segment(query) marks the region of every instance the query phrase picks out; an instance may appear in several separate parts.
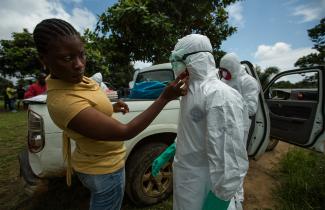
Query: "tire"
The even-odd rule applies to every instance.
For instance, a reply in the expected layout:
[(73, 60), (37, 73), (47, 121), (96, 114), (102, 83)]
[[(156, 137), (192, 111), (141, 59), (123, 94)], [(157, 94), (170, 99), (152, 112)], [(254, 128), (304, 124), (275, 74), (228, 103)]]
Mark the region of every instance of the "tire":
[(273, 150), (277, 145), (279, 142), (279, 140), (273, 137), (270, 137), (270, 140), (268, 145), (266, 149), (267, 152), (272, 151), (273, 151)]
[(158, 142), (154, 142), (142, 146), (129, 157), (126, 167), (126, 192), (131, 201), (137, 206), (144, 206), (151, 205), (155, 204), (164, 200), (170, 196), (172, 192), (172, 160), (167, 163), (160, 171), (157, 177), (152, 177), (151, 172), (151, 167), (152, 163), (156, 157), (166, 149), (168, 145), (163, 143)]

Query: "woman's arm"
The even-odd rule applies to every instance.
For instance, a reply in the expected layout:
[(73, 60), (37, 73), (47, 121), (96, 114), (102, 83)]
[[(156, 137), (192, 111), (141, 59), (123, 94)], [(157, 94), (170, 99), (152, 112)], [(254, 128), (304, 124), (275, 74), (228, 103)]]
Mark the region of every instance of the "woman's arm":
[(85, 109), (78, 113), (68, 124), (68, 128), (73, 130), (83, 135), (96, 140), (118, 141), (122, 141), (127, 140), (132, 138), (138, 134), (146, 128), (155, 118), (169, 101), (173, 100), (182, 95), (186, 95), (186, 89), (180, 87), (185, 83), (179, 77), (173, 83), (166, 87), (162, 94), (159, 97), (151, 106), (128, 123), (127, 124), (123, 124), (111, 117), (109, 117), (102, 113), (91, 107)]

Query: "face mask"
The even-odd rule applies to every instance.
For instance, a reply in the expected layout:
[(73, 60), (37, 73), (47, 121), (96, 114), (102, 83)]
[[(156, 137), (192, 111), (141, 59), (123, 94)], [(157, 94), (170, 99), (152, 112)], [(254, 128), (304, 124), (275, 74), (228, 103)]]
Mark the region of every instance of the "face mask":
[(225, 70), (220, 70), (221, 72), (221, 77), (225, 80), (231, 80), (231, 73), (229, 71)]
[(183, 62), (179, 61), (175, 61), (170, 64), (172, 64), (172, 68), (175, 73), (176, 77), (178, 76), (186, 70), (186, 66)]
[(180, 49), (176, 51), (173, 51), (169, 59), (170, 63), (171, 61), (173, 71), (174, 71), (176, 76), (178, 76), (186, 70), (186, 65), (184, 62), (186, 58), (190, 55), (192, 55), (201, 52), (208, 52), (212, 53), (209, 51), (198, 51), (190, 53), (184, 53), (186, 52), (182, 49)]
[(186, 66), (182, 58), (184, 54), (184, 50), (181, 49), (177, 51), (173, 51), (169, 59), (172, 65), (172, 68), (177, 78), (180, 74), (186, 70)]

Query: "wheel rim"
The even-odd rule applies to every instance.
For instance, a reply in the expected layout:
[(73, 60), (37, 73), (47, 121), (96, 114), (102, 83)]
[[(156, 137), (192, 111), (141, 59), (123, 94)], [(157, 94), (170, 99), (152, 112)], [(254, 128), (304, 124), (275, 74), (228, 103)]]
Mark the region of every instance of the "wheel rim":
[(151, 174), (151, 165), (147, 168), (143, 176), (142, 177), (142, 189), (144, 193), (148, 196), (153, 197), (158, 197), (165, 193), (169, 187), (172, 181), (172, 166), (171, 162), (166, 163), (161, 169), (159, 173), (155, 178)]

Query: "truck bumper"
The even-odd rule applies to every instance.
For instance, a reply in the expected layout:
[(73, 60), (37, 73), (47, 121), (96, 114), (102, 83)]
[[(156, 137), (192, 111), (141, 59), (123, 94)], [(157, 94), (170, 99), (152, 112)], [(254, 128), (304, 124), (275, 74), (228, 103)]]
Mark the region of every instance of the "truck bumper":
[(28, 152), (27, 150), (23, 150), (18, 156), (20, 168), (20, 179), (25, 191), (25, 193), (31, 196), (38, 193), (42, 192), (46, 192), (48, 189), (48, 181), (47, 179), (43, 179), (35, 175), (32, 170), (29, 163)]

